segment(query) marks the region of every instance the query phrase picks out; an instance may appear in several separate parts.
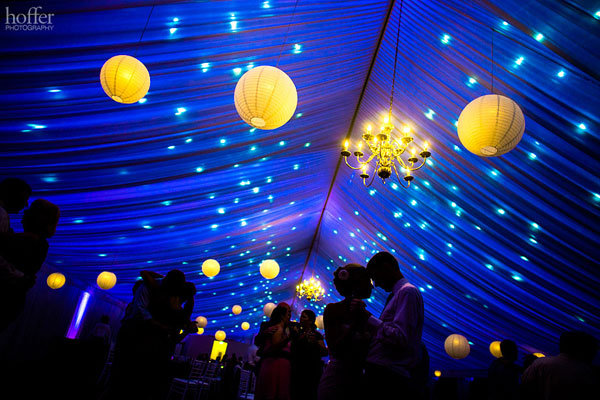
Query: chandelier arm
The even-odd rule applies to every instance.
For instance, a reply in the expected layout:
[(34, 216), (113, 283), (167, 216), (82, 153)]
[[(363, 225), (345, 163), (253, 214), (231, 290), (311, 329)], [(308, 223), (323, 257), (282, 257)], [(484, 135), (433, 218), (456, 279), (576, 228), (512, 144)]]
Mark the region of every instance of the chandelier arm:
[(366, 179), (364, 177), (363, 180), (363, 185), (364, 183), (365, 187), (369, 187), (371, 186), (373, 182), (378, 169), (380, 164), (379, 161), (378, 161), (375, 167), (374, 173), (371, 178), (371, 182), (367, 185), (366, 183)]
[(418, 170), (423, 167), (427, 160), (427, 158), (425, 158), (418, 167), (410, 169), (413, 171)]
[(399, 183), (403, 188), (407, 189), (410, 187), (404, 184), (406, 183), (401, 182), (404, 180), (402, 179), (401, 179), (395, 164), (392, 164), (395, 172), (395, 174)]
[(372, 153), (370, 157), (367, 160), (361, 161), (359, 157), (357, 155), (357, 158), (358, 162), (362, 164), (362, 165), (367, 164), (372, 161), (372, 160), (375, 156), (376, 155)]
[(354, 167), (348, 163), (347, 157), (344, 157), (344, 162), (345, 160), (346, 165), (352, 169), (356, 170), (360, 170), (362, 167), (363, 166), (359, 167)]

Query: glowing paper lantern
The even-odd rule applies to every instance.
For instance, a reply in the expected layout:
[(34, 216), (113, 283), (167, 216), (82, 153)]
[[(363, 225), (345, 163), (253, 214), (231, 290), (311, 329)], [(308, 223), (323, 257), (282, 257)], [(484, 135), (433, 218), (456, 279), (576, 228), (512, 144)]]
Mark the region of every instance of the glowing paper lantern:
[(100, 79), (102, 87), (106, 94), (116, 102), (129, 104), (137, 102), (147, 94), (150, 84), (150, 75), (145, 65), (135, 58), (127, 55), (117, 55), (106, 61), (102, 67), (100, 74)]
[(61, 273), (56, 272), (51, 274), (47, 277), (47, 285), (52, 289), (58, 289), (62, 287), (65, 284), (66, 280), (65, 276)]
[(237, 112), (244, 121), (253, 127), (266, 130), (276, 129), (287, 123), (296, 110), (297, 102), (297, 93), (295, 85), (288, 75), (279, 69), (271, 66), (260, 66), (252, 69), (244, 74), (237, 83), (234, 95), (234, 101)]
[(232, 308), (232, 310), (233, 314), (238, 315), (242, 312), (242, 307), (238, 305), (234, 305)]
[(463, 336), (458, 334), (451, 334), (445, 341), (444, 346), (445, 350), (449, 356), (455, 359), (462, 359), (468, 356), (470, 352), (470, 346), (467, 339)]
[(492, 94), (479, 97), (472, 101), (464, 108), (459, 117), (457, 126), (459, 139), (466, 149), (475, 154), (484, 157), (499, 156), (506, 153), (515, 148), (522, 138), (525, 127), (525, 121), (523, 113), (517, 104), (509, 98), (499, 95)]
[(502, 357), (501, 349), (500, 344), (502, 342), (498, 341), (494, 341), (490, 344), (489, 349), (491, 353), (494, 357), (498, 358)]
[(434, 374), (436, 377), (440, 377), (442, 375), (441, 371), (437, 370), (435, 372), (434, 370)]
[(207, 323), (207, 319), (206, 318), (202, 316), (198, 316), (195, 321), (197, 322), (197, 326), (200, 328), (202, 328), (206, 327)]
[(280, 271), (280, 268), (278, 264), (275, 260), (268, 259), (261, 262), (260, 267), (260, 272), (262, 276), (266, 279), (271, 279), (276, 278)]
[(200, 335), (202, 335), (204, 332), (204, 328), (198, 328), (197, 334)]
[(276, 307), (277, 306), (273, 303), (267, 303), (263, 308), (264, 315), (270, 318), (272, 312)]
[(542, 353), (537, 352), (532, 354), (538, 358), (547, 357)]
[(321, 315), (320, 315), (316, 317), (316, 321), (315, 321), (317, 328), (323, 330), (324, 328), (323, 316)]
[(215, 333), (215, 339), (218, 341), (224, 341), (226, 337), (226, 333), (224, 331), (220, 330)]
[(247, 322), (243, 322), (241, 325), (242, 330), (246, 331), (247, 330), (250, 328), (250, 324)]
[(220, 265), (217, 260), (212, 259), (208, 259), (203, 262), (202, 267), (202, 272), (208, 277), (213, 277), (217, 275), (220, 271)]
[(115, 274), (111, 272), (107, 271), (103, 271), (98, 275), (97, 280), (97, 284), (100, 288), (104, 290), (108, 290), (114, 287), (117, 281), (117, 278)]

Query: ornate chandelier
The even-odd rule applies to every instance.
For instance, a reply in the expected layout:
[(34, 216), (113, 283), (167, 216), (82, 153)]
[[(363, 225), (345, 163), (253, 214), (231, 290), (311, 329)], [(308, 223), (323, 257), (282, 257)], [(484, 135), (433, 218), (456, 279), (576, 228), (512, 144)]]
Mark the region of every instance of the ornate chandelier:
[(312, 277), (309, 279), (304, 281), (296, 286), (296, 292), (298, 297), (301, 298), (305, 297), (307, 299), (311, 301), (319, 301), (325, 296), (325, 291), (321, 285), (320, 281)]
[[(410, 135), (411, 129), (407, 124), (402, 129), (401, 135), (394, 136), (394, 127), (392, 123), (392, 111), (400, 29), (402, 6), (401, 1), (397, 37), (389, 111), (378, 133), (374, 135), (370, 123), (362, 135), (362, 141), (359, 141), (357, 150), (353, 152), (359, 166), (354, 168), (348, 161), (352, 153), (348, 150), (349, 140), (345, 141), (343, 150), (341, 153), (347, 166), (356, 170), (361, 170), (361, 177), (365, 186), (371, 186), (375, 177), (375, 173), (367, 185), (367, 181), (370, 176), (368, 172), (369, 163), (376, 158), (375, 169), (376, 174), (382, 179), (383, 183), (395, 173), (400, 184), (404, 187), (409, 187), (411, 182), (414, 178), (411, 173), (419, 169), (425, 165), (427, 158), (431, 156), (427, 142), (421, 147), (416, 145)], [(363, 160), (363, 141), (371, 154), (367, 159)], [(400, 178), (398, 168), (402, 169), (404, 183)], [(410, 154), (406, 162), (402, 157), (406, 153)], [(417, 158), (417, 151), (421, 159)]]

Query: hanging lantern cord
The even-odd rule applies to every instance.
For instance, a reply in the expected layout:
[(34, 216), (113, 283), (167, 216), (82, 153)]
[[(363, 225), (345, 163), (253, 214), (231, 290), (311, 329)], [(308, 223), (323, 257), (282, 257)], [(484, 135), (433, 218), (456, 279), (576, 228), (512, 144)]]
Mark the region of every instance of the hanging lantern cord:
[(156, 0), (155, 2), (154, 0), (150, 11), (148, 16), (144, 27), (141, 33), (140, 37), (136, 46), (134, 54), (134, 58), (136, 58), (137, 52), (139, 48), (139, 46), (143, 38), (145, 32), (148, 26), (150, 19), (151, 16), (155, 7)]
[(284, 39), (284, 40), (281, 46), (279, 55), (277, 60), (276, 67), (278, 67), (279, 63), (282, 53), (284, 47), (287, 41), (288, 34), (293, 20), (295, 15), (296, 9), (298, 2), (298, 0), (296, 0), (290, 21), (288, 25)]
[(397, 34), (395, 52), (394, 66), (393, 70), (392, 83), (390, 101), (389, 118), (390, 124), (392, 121), (392, 108), (394, 93), (395, 82), (397, 61), (399, 45), (399, 38), (400, 32), (401, 20), (403, 5), (403, 0), (401, 0), (400, 4), (399, 21), (398, 23)]
[(493, 95), (494, 93), (494, 30), (492, 27), (491, 44), (491, 91)]

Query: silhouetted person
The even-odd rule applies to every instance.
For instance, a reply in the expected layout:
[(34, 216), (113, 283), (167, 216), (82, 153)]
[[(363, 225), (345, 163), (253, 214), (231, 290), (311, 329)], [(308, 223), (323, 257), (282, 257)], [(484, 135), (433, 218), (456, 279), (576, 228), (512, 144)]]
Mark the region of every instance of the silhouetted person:
[(335, 270), (333, 283), (337, 291), (344, 298), (341, 302), (327, 304), (324, 311), (323, 317), (325, 332), (330, 358), (321, 378), (318, 389), (318, 400), (352, 400), (361, 398), (361, 387), (362, 375), (371, 337), (368, 331), (366, 318), (352, 309), (352, 303), (358, 299), (365, 299), (371, 297), (372, 287), (367, 269), (357, 264), (349, 264)]
[(421, 353), (421, 341), (424, 318), (424, 310), (423, 301), (420, 291), (405, 278), (401, 272), (397, 261), (389, 252), (379, 252), (367, 263), (367, 270), (376, 287), (380, 287), (389, 294), (380, 318), (368, 315), (368, 322), (374, 335), (370, 346), (365, 371), (366, 390), (368, 394), (374, 398), (385, 398), (391, 393), (398, 393), (407, 399), (417, 397), (421, 390), (415, 386), (419, 383), (411, 378), (411, 372), (417, 366)]
[(560, 336), (560, 352), (559, 356), (538, 358), (522, 375), (522, 398), (536, 400), (580, 400), (597, 398), (600, 389), (599, 384), (600, 380), (592, 366), (592, 362), (598, 350), (598, 341), (592, 336), (583, 332), (566, 332)]
[(523, 360), (523, 371), (525, 371), (534, 361), (538, 359), (538, 357), (534, 354), (531, 353), (526, 355)]
[(516, 343), (511, 340), (503, 340), (500, 345), (501, 352), (502, 356), (494, 360), (488, 370), (489, 394), (490, 400), (515, 400), (519, 398), (519, 382), (522, 370), (516, 363), (518, 356), (518, 351)]
[(299, 322), (300, 327), (298, 336), (292, 342), (292, 399), (305, 400), (317, 400), (317, 390), (322, 373), (323, 367), (323, 362), (321, 358), (326, 356), (328, 352), (324, 342), (324, 338), (317, 330), (315, 313), (311, 310), (306, 310), (302, 311)]
[(12, 279), (3, 281), (0, 293), (0, 331), (4, 329), (10, 322), (14, 321), (23, 310), (27, 291), (34, 285), (37, 273), (41, 267), (46, 258), (49, 246), (47, 240), (55, 234), (60, 214), (59, 207), (46, 200), (38, 199), (24, 212), (22, 222), (24, 233), (2, 235), (0, 242), (0, 254), (6, 262), (10, 263), (20, 274)]
[(255, 398), (258, 400), (290, 400), (290, 380), (291, 376), (290, 347), (291, 338), (287, 326), (289, 324), (290, 314), (288, 307), (277, 306), (273, 311), (269, 320), (265, 327), (266, 332), (270, 332), (264, 340), (262, 348), (261, 365), (256, 383)]

